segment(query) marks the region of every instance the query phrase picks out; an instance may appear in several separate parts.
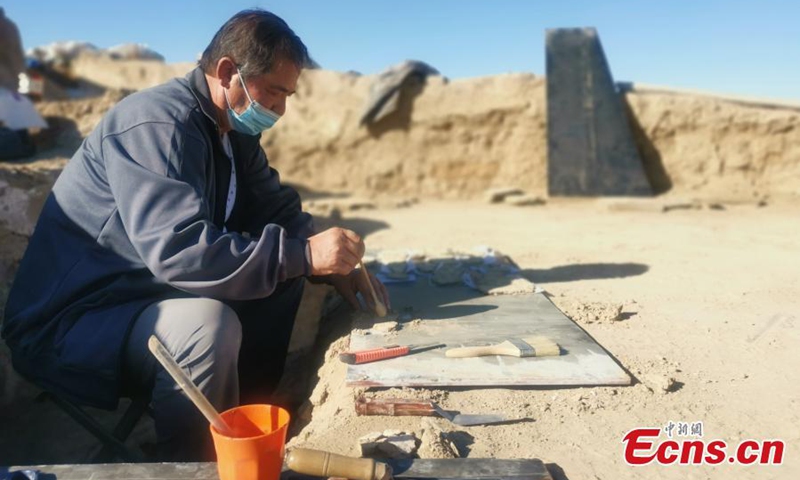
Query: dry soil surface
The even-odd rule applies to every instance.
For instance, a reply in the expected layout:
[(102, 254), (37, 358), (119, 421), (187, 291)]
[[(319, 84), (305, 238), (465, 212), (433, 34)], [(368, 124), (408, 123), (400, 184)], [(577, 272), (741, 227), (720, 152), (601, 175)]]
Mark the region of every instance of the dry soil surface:
[[(438, 400), (444, 408), (469, 413), (503, 413), (513, 418), (528, 417), (530, 421), (498, 426), (456, 427), (441, 419), (434, 420), (463, 455), (471, 457), (539, 458), (548, 463), (559, 478), (584, 479), (631, 478), (799, 478), (800, 466), (796, 453), (800, 438), (800, 383), (798, 343), (800, 328), (796, 287), (800, 279), (797, 227), (798, 207), (789, 205), (717, 205), (711, 208), (664, 210), (665, 199), (641, 201), (611, 200), (551, 202), (546, 206), (525, 208), (465, 202), (453, 203), (423, 202), (410, 208), (362, 211), (345, 214), (344, 221), (365, 234), (368, 248), (441, 250), (450, 247), (491, 246), (511, 256), (529, 278), (547, 290), (554, 302), (612, 354), (637, 379), (632, 386), (558, 389), (392, 390), (366, 394)], [(431, 438), (422, 430), (431, 427), (419, 417), (357, 417), (353, 408), (354, 395), (365, 392), (344, 386), (345, 367), (335, 357), (348, 346), (347, 327), (332, 336), (310, 401), (295, 427), (310, 419), (290, 445), (321, 448), (344, 454), (358, 454), (356, 439), (371, 432), (395, 428)], [(781, 439), (787, 443), (783, 466), (628, 466), (623, 459), (622, 436), (635, 427), (663, 427), (670, 422), (703, 423), (703, 440), (723, 440), (734, 446), (744, 439)]]

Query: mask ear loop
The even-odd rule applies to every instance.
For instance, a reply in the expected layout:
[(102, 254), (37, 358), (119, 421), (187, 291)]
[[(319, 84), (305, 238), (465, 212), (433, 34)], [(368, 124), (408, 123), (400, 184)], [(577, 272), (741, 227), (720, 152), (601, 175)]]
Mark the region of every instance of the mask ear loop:
[(226, 105), (227, 103), (228, 108), (232, 110), (232, 107), (229, 101), (229, 99), (227, 93), (227, 89), (224, 88), (223, 91), (224, 96), (226, 100)]
[(243, 80), (243, 77), (240, 72), (238, 66), (237, 67), (237, 73), (239, 77), (241, 85), (242, 85), (248, 99), (251, 104), (254, 103), (245, 84)]

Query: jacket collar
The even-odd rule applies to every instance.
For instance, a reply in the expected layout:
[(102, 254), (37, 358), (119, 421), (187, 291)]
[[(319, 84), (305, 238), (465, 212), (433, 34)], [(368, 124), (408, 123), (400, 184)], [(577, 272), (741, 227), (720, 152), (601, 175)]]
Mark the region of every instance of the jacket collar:
[(219, 127), (216, 115), (216, 108), (212, 101), (209, 87), (202, 68), (198, 66), (187, 74), (185, 78), (188, 82), (190, 89), (197, 100), (201, 110), (213, 123), (219, 130)]
[[(185, 77), (193, 94), (197, 100), (201, 111), (209, 118), (219, 133), (219, 126), (216, 114), (216, 108), (212, 101), (209, 87), (202, 68), (198, 66), (187, 74)], [(239, 144), (243, 142), (247, 142), (254, 138), (257, 144), (261, 138), (261, 134), (254, 136), (243, 135), (232, 129), (228, 133), (235, 154), (241, 148)]]

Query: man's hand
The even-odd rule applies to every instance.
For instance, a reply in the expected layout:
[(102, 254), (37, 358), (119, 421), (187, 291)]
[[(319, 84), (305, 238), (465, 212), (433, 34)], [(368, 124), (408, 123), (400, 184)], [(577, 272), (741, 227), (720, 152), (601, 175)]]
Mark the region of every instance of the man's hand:
[(355, 232), (345, 229), (334, 227), (308, 238), (311, 255), (312, 276), (337, 275), (349, 275), (359, 263), (365, 251), (365, 246), (362, 240)]
[[(330, 277), (330, 282), (341, 296), (346, 300), (357, 310), (361, 307), (356, 296), (359, 291), (371, 310), (375, 312), (375, 304), (368, 284), (362, 273), (358, 270), (354, 270), (347, 276), (334, 275)], [(376, 278), (368, 272), (371, 281), (377, 295), (387, 309), (391, 308), (388, 292), (383, 284)]]

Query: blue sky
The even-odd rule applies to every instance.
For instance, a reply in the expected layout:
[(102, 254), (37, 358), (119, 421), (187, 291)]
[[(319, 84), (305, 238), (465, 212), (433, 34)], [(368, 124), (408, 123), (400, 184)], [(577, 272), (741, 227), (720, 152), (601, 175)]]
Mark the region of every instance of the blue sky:
[(531, 72), (544, 75), (544, 32), (546, 28), (595, 26), (598, 30), (615, 79), (741, 95), (794, 100), (800, 99), (800, 2), (787, 0), (743, 1), (617, 1), (499, 0), (309, 1), (197, 0), (193, 1), (143, 0), (116, 2), (109, 0), (12, 0), (2, 5), (7, 15), (19, 25), (25, 49), (59, 40), (86, 40), (102, 48), (129, 42), (145, 43), (171, 61), (194, 61), (223, 22), (238, 10), (258, 6), (280, 14), (306, 42), (313, 56), (326, 69), (375, 73), (403, 59), (419, 59), (430, 64), (452, 79), (510, 72)]

